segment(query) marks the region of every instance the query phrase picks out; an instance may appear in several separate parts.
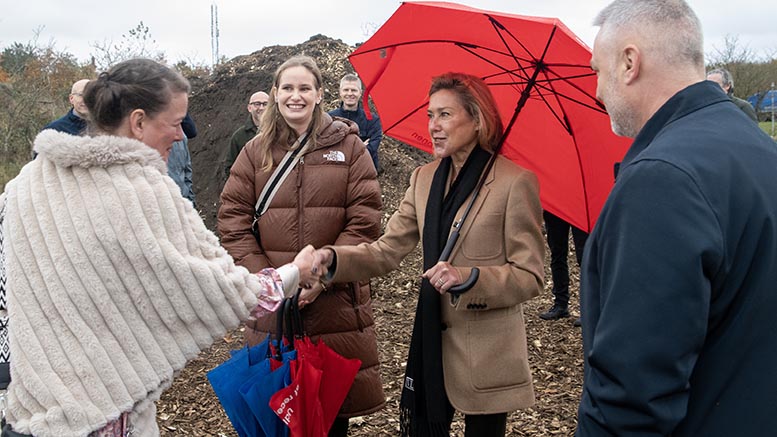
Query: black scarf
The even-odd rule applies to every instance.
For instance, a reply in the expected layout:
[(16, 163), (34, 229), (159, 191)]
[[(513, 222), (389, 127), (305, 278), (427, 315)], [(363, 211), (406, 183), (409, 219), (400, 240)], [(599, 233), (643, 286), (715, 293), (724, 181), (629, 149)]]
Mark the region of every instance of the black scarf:
[[(445, 392), (443, 375), (441, 337), (441, 295), (426, 279), (422, 279), (410, 346), (405, 378), (400, 404), (400, 435), (413, 437), (432, 436), (447, 436), (454, 411)], [(437, 263), (446, 243), (457, 212), (472, 193), (491, 155), (478, 146), (473, 149), (447, 195), (445, 191), (452, 161), (450, 157), (442, 159), (434, 175), (425, 212), (425, 224), (423, 232), (423, 267), (425, 272)]]

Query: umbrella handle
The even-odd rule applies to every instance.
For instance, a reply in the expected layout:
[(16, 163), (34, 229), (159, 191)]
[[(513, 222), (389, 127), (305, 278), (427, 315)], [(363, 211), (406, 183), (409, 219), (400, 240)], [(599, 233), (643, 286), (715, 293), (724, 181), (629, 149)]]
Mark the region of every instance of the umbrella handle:
[(284, 298), (276, 311), (276, 331), (277, 347), (276, 354), (273, 358), (278, 359), (276, 360), (281, 361), (281, 351), (283, 346), (284, 326), (284, 317), (288, 312), (288, 308), (291, 302), (290, 298)]
[(462, 294), (468, 292), (475, 284), (478, 280), (480, 271), (478, 267), (473, 267), (469, 276), (465, 282), (456, 286), (450, 288), (448, 291), (451, 295), (451, 304), (455, 305)]

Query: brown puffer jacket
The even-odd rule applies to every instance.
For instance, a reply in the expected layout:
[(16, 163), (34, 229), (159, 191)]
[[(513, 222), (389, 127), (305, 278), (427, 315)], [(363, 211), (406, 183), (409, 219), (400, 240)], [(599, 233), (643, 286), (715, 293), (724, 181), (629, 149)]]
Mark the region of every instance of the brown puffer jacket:
[[(266, 173), (262, 171), (256, 138), (248, 142), (234, 164), (221, 196), (218, 224), (222, 244), (238, 264), (253, 272), (269, 266), (277, 267), (292, 261), (297, 252), (309, 243), (318, 248), (327, 244), (350, 245), (377, 240), (380, 234), (381, 195), (376, 173), (369, 154), (358, 136), (358, 126), (353, 122), (324, 114), (323, 123), (312, 149), (304, 155), (282, 184), (259, 223), (260, 246), (250, 229), (253, 220), (255, 204), (264, 186), (286, 152), (279, 147), (273, 151), (274, 168)], [(353, 417), (370, 413), (384, 407), (385, 399), (379, 373), (379, 364), (369, 281), (361, 283), (336, 283), (301, 311), (306, 332), (315, 342), (321, 339), (339, 354), (349, 358), (360, 358), (362, 366), (340, 411), (340, 417)], [(246, 323), (246, 339), (251, 346), (260, 342), (275, 328), (275, 315)]]

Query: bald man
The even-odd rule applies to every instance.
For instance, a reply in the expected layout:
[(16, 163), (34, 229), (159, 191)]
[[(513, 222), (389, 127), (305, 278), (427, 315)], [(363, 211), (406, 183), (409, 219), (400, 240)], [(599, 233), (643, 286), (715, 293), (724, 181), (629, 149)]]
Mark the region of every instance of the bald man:
[(261, 116), (269, 102), (269, 95), (265, 92), (259, 91), (250, 96), (247, 106), (247, 110), (249, 114), (245, 124), (236, 130), (231, 137), (230, 144), (225, 160), (225, 173), (228, 178), (231, 167), (245, 144), (257, 134), (261, 123)]
[(620, 165), (613, 188), (587, 242), (581, 275), (582, 320), (585, 372), (578, 418), (577, 437), (634, 436), (710, 437), (767, 435), (777, 431), (777, 324), (777, 153), (774, 142), (739, 110), (714, 82), (706, 81), (701, 26), (697, 16), (683, 0), (616, 0), (599, 13), (594, 24), (601, 27), (594, 43), (591, 65), (598, 75), (597, 95), (609, 112), (614, 133), (635, 139)]
[(86, 130), (86, 118), (88, 115), (88, 110), (84, 102), (83, 95), (84, 89), (89, 80), (83, 79), (74, 83), (71, 88), (71, 92), (69, 95), (69, 101), (72, 107), (68, 113), (62, 117), (46, 125), (43, 129), (53, 129), (57, 131), (68, 133), (72, 135), (80, 135)]

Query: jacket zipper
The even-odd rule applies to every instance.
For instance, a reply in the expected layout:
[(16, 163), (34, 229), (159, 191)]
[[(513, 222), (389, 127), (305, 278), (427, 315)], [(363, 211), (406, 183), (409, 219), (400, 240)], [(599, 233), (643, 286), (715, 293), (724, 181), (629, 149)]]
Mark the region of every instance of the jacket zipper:
[(363, 332), (364, 326), (360, 318), (360, 312), (358, 298), (358, 293), (357, 289), (361, 290), (358, 282), (350, 282), (348, 286), (351, 296), (353, 310), (354, 310), (358, 328), (360, 332)]

